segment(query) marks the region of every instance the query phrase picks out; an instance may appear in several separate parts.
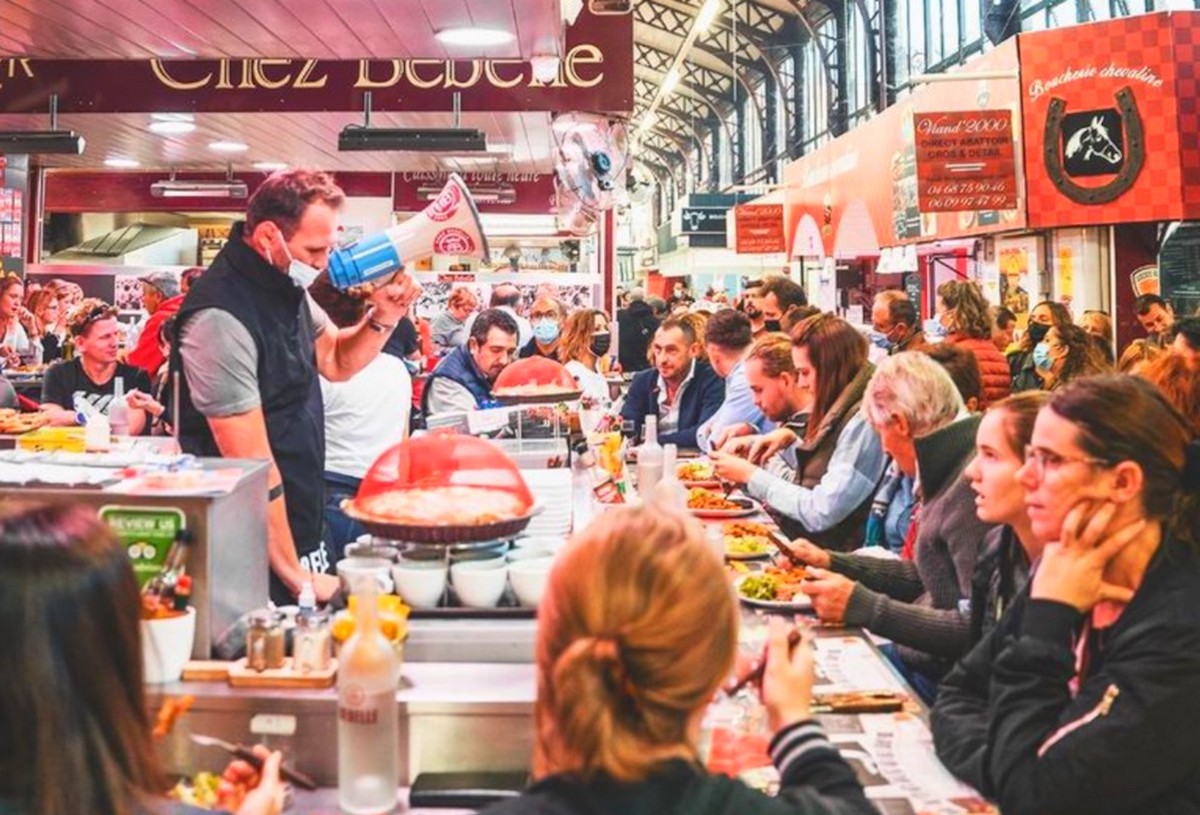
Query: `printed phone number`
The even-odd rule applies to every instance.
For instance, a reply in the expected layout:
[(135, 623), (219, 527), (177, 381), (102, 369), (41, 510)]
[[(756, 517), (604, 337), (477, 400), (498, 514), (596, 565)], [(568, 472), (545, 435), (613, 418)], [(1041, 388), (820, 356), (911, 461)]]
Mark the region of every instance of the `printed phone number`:
[(990, 195), (944, 196), (933, 198), (924, 198), (921, 203), (921, 209), (927, 211), (962, 211), (1008, 209), (1015, 208), (1017, 204), (1015, 196), (1000, 194)]

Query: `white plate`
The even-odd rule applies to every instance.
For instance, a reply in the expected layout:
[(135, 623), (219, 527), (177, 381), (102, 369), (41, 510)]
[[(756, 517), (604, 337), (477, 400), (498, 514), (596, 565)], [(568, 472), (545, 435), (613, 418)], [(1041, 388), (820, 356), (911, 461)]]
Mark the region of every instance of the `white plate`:
[(731, 510), (705, 509), (689, 508), (689, 512), (698, 518), (713, 519), (732, 519), (750, 516), (762, 511), (761, 505), (752, 498), (739, 497), (727, 499), (732, 502), (741, 504), (742, 508)]
[(809, 611), (813, 608), (811, 599), (802, 594), (798, 595), (791, 601), (771, 601), (754, 599), (744, 596), (740, 590), (742, 582), (752, 575), (743, 575), (734, 582), (735, 591), (739, 600), (743, 603), (752, 607), (775, 611)]
[(774, 552), (774, 547), (768, 544), (768, 548), (764, 551), (756, 554), (744, 553), (732, 553), (726, 547), (725, 552), (725, 558), (728, 560), (742, 561), (759, 560), (770, 558)]

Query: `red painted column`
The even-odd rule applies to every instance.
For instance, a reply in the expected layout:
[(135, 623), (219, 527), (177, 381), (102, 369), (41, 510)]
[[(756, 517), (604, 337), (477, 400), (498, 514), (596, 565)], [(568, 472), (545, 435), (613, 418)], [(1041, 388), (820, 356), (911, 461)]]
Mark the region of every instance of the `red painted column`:
[(603, 310), (611, 316), (615, 316), (616, 241), (616, 222), (617, 218), (615, 209), (610, 209), (604, 213), (600, 226), (600, 232), (598, 244), (601, 278), (602, 276), (602, 296)]

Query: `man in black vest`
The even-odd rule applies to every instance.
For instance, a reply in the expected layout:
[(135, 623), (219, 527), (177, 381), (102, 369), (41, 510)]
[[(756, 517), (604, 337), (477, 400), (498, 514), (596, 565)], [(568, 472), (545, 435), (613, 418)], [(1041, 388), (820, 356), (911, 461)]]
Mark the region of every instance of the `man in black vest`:
[(345, 381), (375, 357), (420, 289), (408, 275), (378, 289), (371, 297), (371, 310), (357, 326), (338, 330), (305, 291), (326, 264), (337, 240), (343, 193), (325, 173), (291, 169), (268, 177), (248, 202), (246, 222), (233, 225), (229, 240), (206, 273), (195, 281), (177, 316), (178, 341), (172, 349), (171, 371), (181, 373), (180, 438), (185, 450), (198, 455), (265, 459), (271, 462), (267, 545), (272, 574), (271, 597), (276, 603), (289, 603), (311, 576), (319, 600), (329, 599), (338, 586), (322, 536), (324, 448), (322, 405), (317, 372), (330, 381)]

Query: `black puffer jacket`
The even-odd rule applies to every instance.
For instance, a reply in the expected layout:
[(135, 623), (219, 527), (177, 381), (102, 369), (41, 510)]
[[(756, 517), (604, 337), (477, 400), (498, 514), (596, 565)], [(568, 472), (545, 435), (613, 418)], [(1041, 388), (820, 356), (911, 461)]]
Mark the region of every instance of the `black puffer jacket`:
[(659, 321), (654, 315), (650, 306), (643, 301), (635, 301), (626, 309), (619, 310), (617, 316), (618, 328), (618, 358), (623, 371), (627, 373), (632, 373), (650, 368), (647, 356), (652, 338), (659, 325)]
[(942, 683), (931, 720), (938, 758), (956, 775), (999, 804), (1005, 815), (1179, 815), (1200, 813), (1200, 599), (1200, 555), (1183, 544), (1166, 541), (1157, 552), (1138, 591), (1115, 625), (1089, 635), (1089, 661), (1075, 694), (1070, 688), (1077, 669), (1074, 647), (1084, 628), (1084, 616), (1072, 607), (1056, 602), (1030, 599), (1027, 588), (989, 635), (961, 661)]
[(778, 797), (772, 798), (726, 776), (709, 774), (685, 761), (672, 761), (644, 782), (623, 784), (604, 777), (588, 782), (566, 776), (552, 776), (537, 783), (526, 794), (484, 810), (484, 815), (874, 815), (878, 811), (867, 801), (853, 771), (821, 733), (814, 721), (795, 724), (777, 733), (770, 746), (771, 756), (781, 773), (782, 783)]

